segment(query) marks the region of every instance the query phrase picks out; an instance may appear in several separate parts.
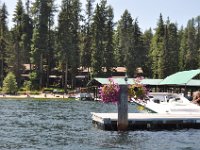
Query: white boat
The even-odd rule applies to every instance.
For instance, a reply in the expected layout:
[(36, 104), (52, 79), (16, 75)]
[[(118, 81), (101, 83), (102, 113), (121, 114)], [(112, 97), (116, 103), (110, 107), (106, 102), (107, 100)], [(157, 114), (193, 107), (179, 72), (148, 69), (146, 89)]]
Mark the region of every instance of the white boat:
[(75, 94), (74, 97), (71, 98), (75, 98), (77, 100), (87, 101), (91, 101), (94, 100), (92, 97), (91, 93), (77, 93), (79, 94)]
[(178, 114), (200, 114), (200, 106), (197, 105), (191, 102), (186, 98), (183, 95), (174, 93), (168, 93), (157, 92), (153, 93), (149, 93), (148, 99), (146, 100), (138, 100), (132, 99), (132, 103), (133, 102), (139, 105), (143, 106), (147, 109), (153, 112), (157, 113)]

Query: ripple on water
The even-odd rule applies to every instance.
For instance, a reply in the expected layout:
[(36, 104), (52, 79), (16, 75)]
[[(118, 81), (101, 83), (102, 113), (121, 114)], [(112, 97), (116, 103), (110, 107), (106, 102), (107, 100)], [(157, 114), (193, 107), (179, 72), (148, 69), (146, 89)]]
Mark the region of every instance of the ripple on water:
[[(100, 130), (93, 127), (90, 112), (117, 112), (117, 106), (112, 104), (105, 104), (96, 102), (76, 101), (67, 101), (57, 100), (45, 101), (23, 100), (0, 100), (0, 113), (1, 117), (0, 122), (0, 149), (13, 150), (13, 149), (28, 150), (34, 149), (49, 150), (58, 150), (62, 149), (73, 150), (83, 150), (106, 149), (119, 150), (123, 149), (146, 150), (160, 150), (164, 149), (183, 150), (189, 149), (195, 150), (199, 149), (199, 144), (198, 140), (200, 133), (196, 130), (164, 131), (159, 131), (153, 132), (147, 131), (121, 132), (113, 132)], [(131, 105), (129, 108), (129, 112), (136, 112), (136, 106)]]

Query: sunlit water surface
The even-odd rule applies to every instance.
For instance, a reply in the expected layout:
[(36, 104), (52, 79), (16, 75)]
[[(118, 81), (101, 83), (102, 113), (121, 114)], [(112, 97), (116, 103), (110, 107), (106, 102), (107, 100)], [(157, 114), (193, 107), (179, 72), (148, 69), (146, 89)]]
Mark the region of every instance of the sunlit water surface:
[[(0, 100), (0, 149), (3, 150), (99, 150), (97, 149), (104, 150), (104, 149), (119, 150), (123, 149), (132, 150), (200, 150), (200, 144), (199, 140), (200, 134), (199, 130), (189, 129), (190, 130), (162, 131), (132, 131), (128, 132), (104, 131), (93, 127), (91, 116), (91, 112), (117, 112), (117, 106), (112, 104), (105, 104), (97, 102), (75, 101), (49, 100), (47, 101), (31, 100)], [(136, 106), (132, 105), (129, 108), (129, 112), (137, 112)]]

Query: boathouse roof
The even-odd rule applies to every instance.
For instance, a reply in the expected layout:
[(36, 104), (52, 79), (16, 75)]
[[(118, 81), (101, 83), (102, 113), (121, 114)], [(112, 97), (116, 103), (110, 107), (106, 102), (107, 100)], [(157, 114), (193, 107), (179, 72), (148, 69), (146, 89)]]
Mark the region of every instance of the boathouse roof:
[[(93, 79), (89, 81), (87, 85), (90, 86), (94, 86), (94, 85), (98, 86), (107, 84), (111, 83), (109, 82), (109, 78), (93, 78)], [(140, 82), (143, 84), (148, 85), (159, 85), (159, 83), (164, 79), (144, 79)], [(124, 77), (118, 77), (120, 78), (113, 77), (115, 78), (112, 78), (115, 84), (116, 83), (120, 85), (126, 84)], [(127, 83), (128, 84), (134, 84), (134, 78), (128, 78)]]
[[(194, 84), (196, 85), (198, 80), (192, 80), (193, 78), (199, 74), (200, 74), (200, 69), (195, 70), (183, 71), (175, 73), (167, 77), (162, 81), (161, 80), (160, 85), (186, 85), (190, 86)], [(198, 84), (200, 87), (199, 81)]]
[[(145, 85), (156, 86), (161, 86), (165, 85), (174, 86), (172, 85), (181, 86), (187, 86), (196, 87), (200, 87), (200, 80), (198, 79), (193, 79), (189, 80), (186, 84), (182, 83), (183, 84), (163, 84), (163, 81), (166, 79), (162, 80), (164, 79), (148, 79), (146, 78), (142, 80), (141, 83)], [(87, 85), (88, 86), (99, 86), (107, 84), (109, 84), (109, 78), (94, 78), (88, 82)], [(111, 78), (115, 81), (113, 82), (116, 83), (120, 85), (126, 84), (125, 83), (124, 77), (119, 77), (121, 78)], [(127, 84), (132, 84), (134, 83), (134, 79), (132, 78), (128, 78)]]

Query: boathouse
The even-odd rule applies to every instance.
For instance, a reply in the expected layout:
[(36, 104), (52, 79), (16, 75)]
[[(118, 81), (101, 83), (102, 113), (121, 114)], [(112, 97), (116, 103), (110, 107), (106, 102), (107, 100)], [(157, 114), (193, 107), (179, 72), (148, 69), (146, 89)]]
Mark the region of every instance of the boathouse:
[[(116, 113), (94, 113), (93, 111), (92, 116), (93, 122), (96, 126), (105, 130), (118, 130), (119, 121), (128, 119), (128, 130), (147, 130), (168, 129), (172, 129), (195, 128), (200, 128), (200, 114), (174, 114), (153, 114), (135, 113), (137, 114), (130, 113), (126, 115), (124, 115), (126, 118), (121, 118), (120, 119), (119, 114), (124, 114), (123, 113), (119, 113), (119, 108), (122, 108), (122, 105), (124, 108), (128, 107), (124, 105), (124, 102), (121, 106), (121, 102), (125, 100), (128, 98), (124, 99), (124, 94), (128, 94), (126, 92), (122, 92), (123, 96), (120, 96), (119, 104), (120, 102), (120, 107), (118, 105), (118, 114)], [(144, 79), (140, 82), (147, 85), (156, 86), (163, 86), (168, 88), (173, 86), (177, 88), (177, 87), (181, 88), (182, 87), (194, 87), (199, 88), (200, 86), (200, 80), (197, 79), (199, 78), (192, 79), (195, 77), (200, 74), (200, 69), (196, 70), (194, 70), (179, 72), (167, 77), (163, 80), (151, 79), (152, 80), (146, 79)], [(99, 86), (101, 85), (108, 84), (110, 80), (103, 78), (95, 78), (90, 82), (87, 84), (90, 85), (90, 84), (94, 86), (95, 84)], [(126, 84), (124, 78), (117, 79), (113, 79), (115, 83), (124, 85), (127, 84), (134, 84), (134, 79), (129, 79)], [(123, 124), (126, 125), (126, 123)], [(153, 81), (155, 82), (150, 82)]]
[[(87, 87), (93, 91), (94, 99), (98, 99), (99, 98), (98, 93), (99, 95), (99, 87), (103, 86), (104, 85), (109, 84), (109, 78), (94, 78), (87, 83)], [(162, 84), (160, 87), (159, 83), (164, 79), (144, 79), (140, 82), (145, 85), (150, 89), (155, 90), (153, 91), (158, 91), (158, 89), (164, 87)], [(114, 82), (115, 83), (119, 85), (124, 85), (125, 83), (124, 77), (112, 77), (112, 78)], [(128, 78), (127, 84), (134, 84), (135, 82), (134, 83), (134, 78)]]

